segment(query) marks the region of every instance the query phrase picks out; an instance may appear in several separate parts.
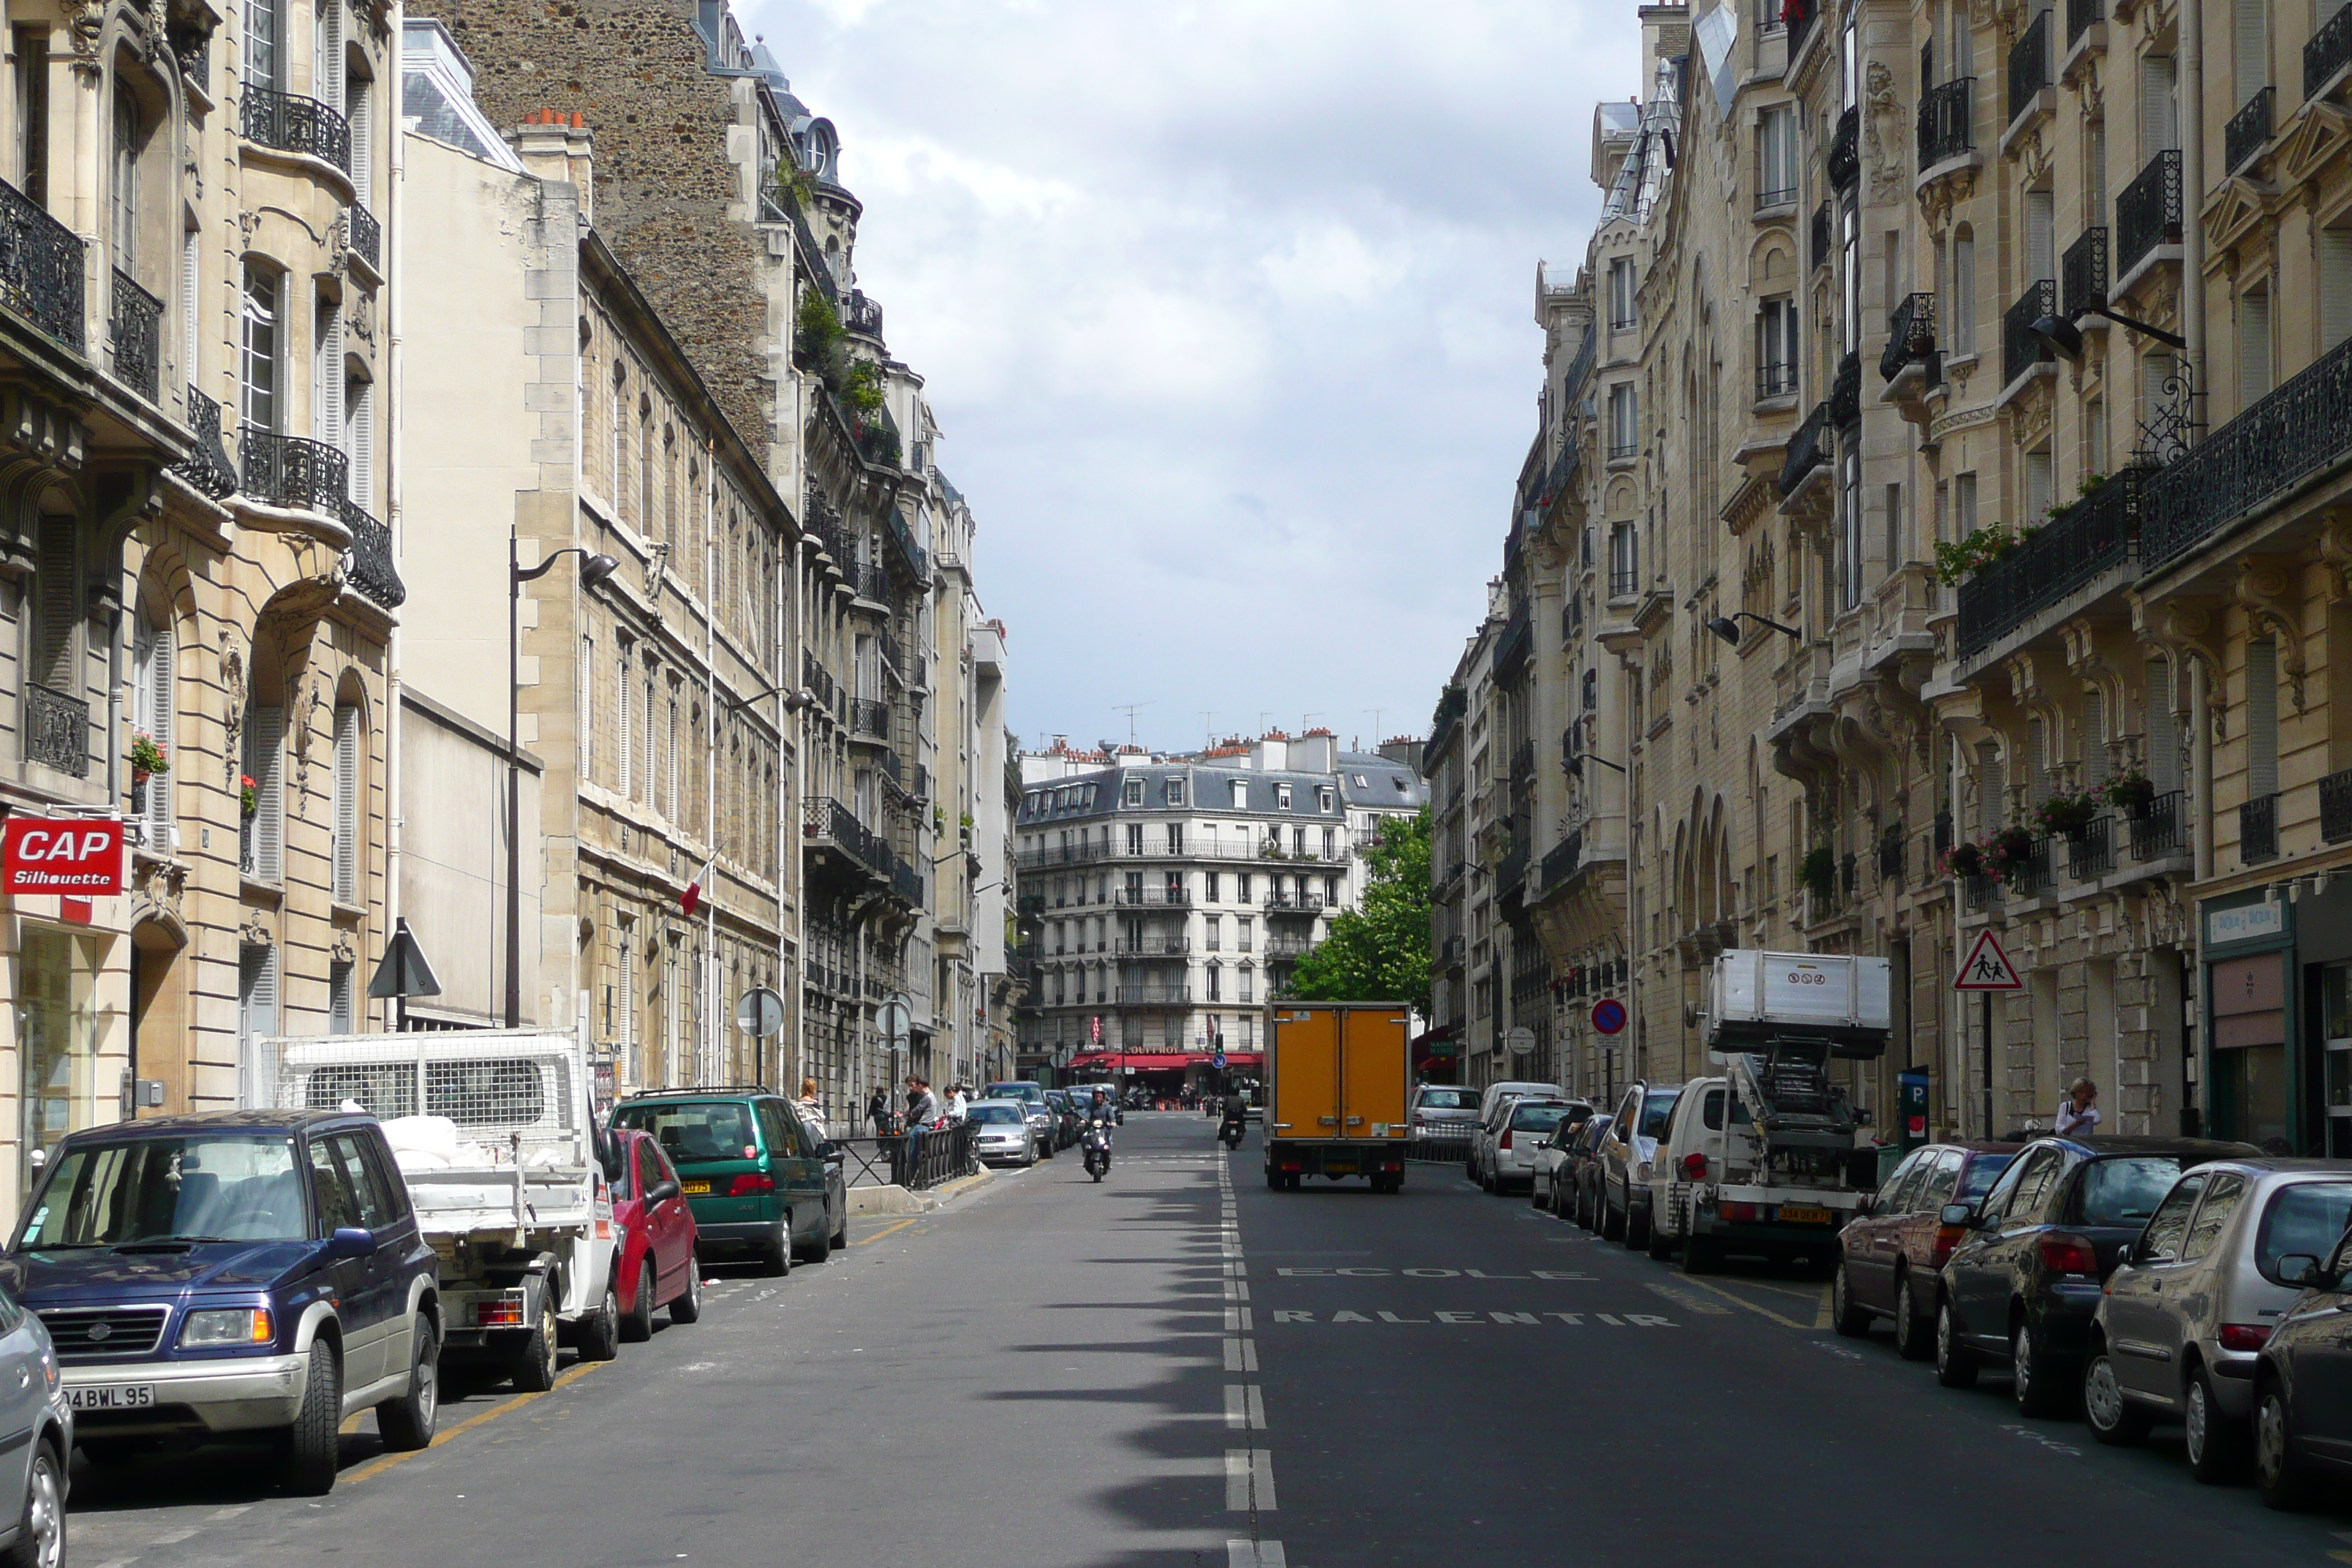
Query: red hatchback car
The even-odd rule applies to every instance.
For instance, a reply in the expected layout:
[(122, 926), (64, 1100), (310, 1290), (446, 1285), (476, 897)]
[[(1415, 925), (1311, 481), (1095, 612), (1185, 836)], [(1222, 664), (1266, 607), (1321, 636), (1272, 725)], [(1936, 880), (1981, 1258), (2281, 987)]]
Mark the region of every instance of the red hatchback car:
[(1865, 1334), (1874, 1317), (1893, 1318), (1898, 1352), (1907, 1359), (1924, 1360), (1933, 1353), (1933, 1324), (1938, 1274), (1966, 1228), (1940, 1226), (1940, 1210), (1945, 1204), (1972, 1202), (1983, 1195), (2022, 1145), (2011, 1142), (1929, 1144), (1911, 1152), (1890, 1175), (1864, 1214), (1852, 1220), (1841, 1234), (1841, 1256), (1832, 1287), (1832, 1310), (1837, 1332), (1847, 1335)]
[(622, 1340), (640, 1342), (650, 1337), (655, 1309), (667, 1305), (672, 1324), (692, 1323), (699, 1317), (699, 1271), (696, 1258), (697, 1227), (675, 1171), (655, 1138), (644, 1131), (624, 1129), (614, 1131), (612, 1197), (618, 1246), (613, 1274), (619, 1306)]

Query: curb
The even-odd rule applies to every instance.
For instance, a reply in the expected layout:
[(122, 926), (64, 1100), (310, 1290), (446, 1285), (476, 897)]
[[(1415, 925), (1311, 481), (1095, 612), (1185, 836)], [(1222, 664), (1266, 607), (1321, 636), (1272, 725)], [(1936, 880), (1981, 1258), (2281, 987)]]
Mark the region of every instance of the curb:
[(993, 1171), (984, 1166), (979, 1173), (923, 1191), (911, 1191), (896, 1184), (849, 1188), (847, 1214), (852, 1217), (926, 1214), (963, 1194), (985, 1185), (996, 1179)]

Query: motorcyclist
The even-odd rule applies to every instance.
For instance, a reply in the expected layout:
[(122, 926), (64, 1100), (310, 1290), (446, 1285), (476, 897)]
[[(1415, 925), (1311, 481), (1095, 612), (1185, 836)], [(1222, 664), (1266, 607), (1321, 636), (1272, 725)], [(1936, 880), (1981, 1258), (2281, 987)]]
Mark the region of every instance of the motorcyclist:
[(1090, 1120), (1098, 1120), (1104, 1123), (1105, 1136), (1108, 1137), (1110, 1129), (1118, 1121), (1117, 1109), (1108, 1090), (1098, 1086), (1095, 1090), (1087, 1113)]
[(1232, 1147), (1238, 1147), (1245, 1128), (1246, 1108), (1241, 1095), (1230, 1095), (1224, 1100), (1219, 1137)]

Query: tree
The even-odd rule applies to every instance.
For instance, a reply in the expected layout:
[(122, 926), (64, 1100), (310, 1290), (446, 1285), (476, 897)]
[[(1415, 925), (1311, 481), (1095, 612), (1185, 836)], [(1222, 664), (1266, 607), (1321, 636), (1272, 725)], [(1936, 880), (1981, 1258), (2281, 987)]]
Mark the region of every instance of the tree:
[(1423, 1018), (1431, 1015), (1431, 895), (1432, 820), (1426, 809), (1412, 818), (1385, 817), (1376, 841), (1366, 850), (1369, 876), (1360, 909), (1336, 915), (1325, 941), (1301, 959), (1294, 972), (1287, 994), (1303, 1000), (1402, 1002)]

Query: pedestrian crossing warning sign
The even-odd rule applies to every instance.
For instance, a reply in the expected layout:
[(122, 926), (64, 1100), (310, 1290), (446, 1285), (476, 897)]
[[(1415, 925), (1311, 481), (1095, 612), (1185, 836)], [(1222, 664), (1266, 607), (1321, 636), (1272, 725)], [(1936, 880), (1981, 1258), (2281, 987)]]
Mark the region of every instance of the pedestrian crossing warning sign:
[(1954, 981), (1953, 988), (1964, 992), (2017, 991), (2023, 988), (2020, 973), (1990, 927), (1979, 933)]

